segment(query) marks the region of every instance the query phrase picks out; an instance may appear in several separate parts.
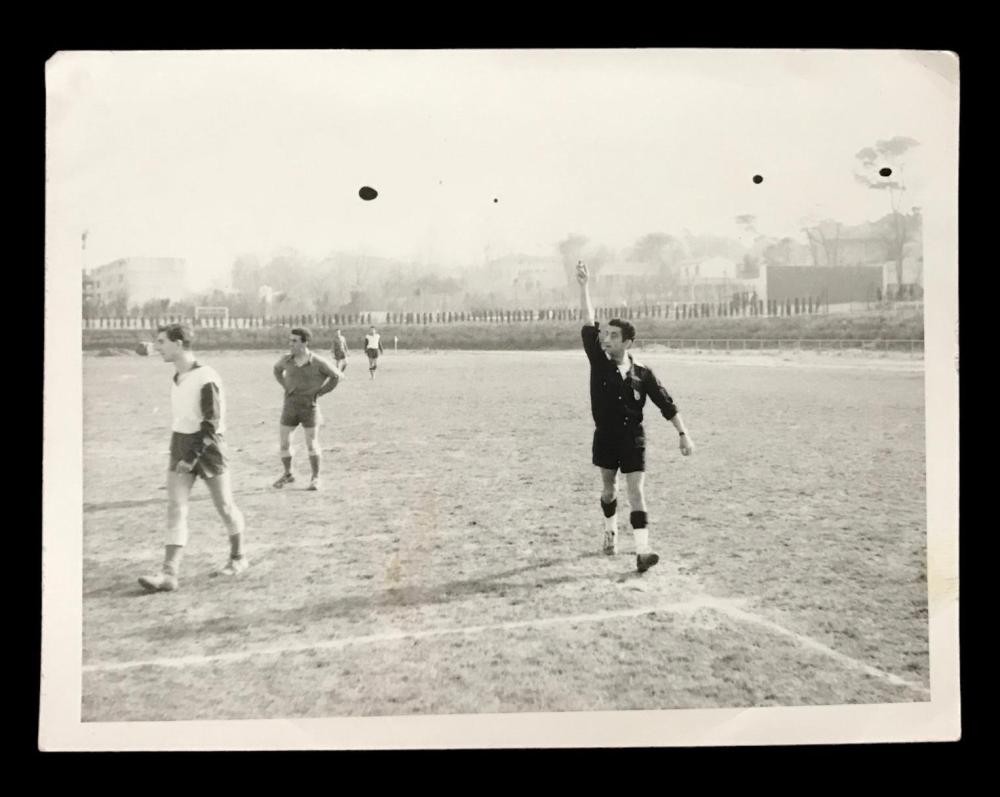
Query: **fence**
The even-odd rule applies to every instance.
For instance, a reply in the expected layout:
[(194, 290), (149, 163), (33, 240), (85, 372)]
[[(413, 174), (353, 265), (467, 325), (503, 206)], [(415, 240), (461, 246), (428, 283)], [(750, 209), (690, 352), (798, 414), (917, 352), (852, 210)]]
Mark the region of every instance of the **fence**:
[[(737, 301), (718, 303), (676, 303), (595, 308), (595, 316), (600, 320), (615, 318), (634, 320), (655, 318), (681, 320), (696, 318), (742, 317), (783, 317), (824, 312), (825, 308), (815, 296), (783, 301)], [(83, 319), (83, 329), (154, 329), (163, 324), (185, 322), (197, 327), (231, 329), (269, 328), (276, 326), (290, 326), (327, 327), (369, 325), (373, 324), (373, 313), (327, 314), (216, 318), (192, 318), (183, 316), (90, 318)], [(379, 315), (386, 325), (419, 325), (475, 322), (501, 324), (580, 320), (580, 308), (544, 308), (539, 309), (415, 312), (391, 312)]]
[(642, 349), (653, 344), (673, 349), (699, 349), (732, 351), (743, 350), (798, 350), (831, 350), (858, 349), (876, 351), (907, 351), (911, 353), (924, 351), (924, 341), (916, 339), (790, 339), (755, 339), (637, 339), (637, 345)]

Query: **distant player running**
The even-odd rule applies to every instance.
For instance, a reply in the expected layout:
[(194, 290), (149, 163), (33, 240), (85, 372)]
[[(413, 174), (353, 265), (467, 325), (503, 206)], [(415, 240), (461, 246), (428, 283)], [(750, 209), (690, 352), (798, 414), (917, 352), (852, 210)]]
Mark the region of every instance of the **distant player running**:
[(167, 537), (165, 559), (160, 573), (139, 578), (140, 585), (149, 592), (177, 590), (181, 559), (189, 534), (187, 521), (189, 497), (196, 477), (200, 476), (205, 482), (217, 511), (229, 532), (230, 560), (213, 575), (233, 576), (246, 570), (248, 565), (243, 553), (244, 517), (233, 500), (223, 435), (225, 428), (225, 399), (221, 379), (213, 369), (198, 362), (191, 350), (193, 334), (189, 325), (173, 324), (159, 328), (155, 346), (164, 361), (173, 363), (176, 369), (171, 390), (172, 431), (167, 479)]
[(365, 337), (364, 348), (369, 361), (369, 370), (371, 379), (375, 379), (375, 372), (377, 368), (377, 361), (381, 353), (384, 352), (381, 342), (381, 336), (372, 325), (369, 332)]
[(312, 475), (308, 490), (320, 490), (320, 464), (321, 456), (318, 435), (322, 418), (317, 402), (318, 398), (336, 388), (343, 374), (326, 360), (308, 349), (313, 334), (307, 328), (293, 328), (290, 333), (289, 342), (290, 354), (282, 357), (273, 367), (273, 375), (285, 392), (279, 432), (281, 461), (284, 467), (284, 473), (274, 484), (274, 488), (281, 488), (295, 481), (291, 468), (292, 457), (290, 443), (292, 434), (298, 425), (302, 425), (310, 460)]
[(629, 352), (635, 338), (635, 329), (630, 322), (617, 319), (610, 320), (606, 329), (601, 330), (596, 321), (589, 293), (589, 271), (583, 262), (577, 264), (577, 277), (581, 291), (581, 312), (586, 322), (582, 329), (583, 346), (590, 363), (590, 389), (592, 412), (596, 427), (592, 447), (592, 462), (601, 469), (603, 488), (600, 501), (605, 519), (604, 554), (617, 554), (617, 471), (625, 474), (631, 512), (630, 516), (637, 556), (637, 570), (642, 573), (658, 563), (660, 557), (650, 550), (644, 492), (645, 437), (642, 425), (644, 404), (648, 396), (659, 409), (664, 418), (672, 422), (680, 436), (680, 449), (683, 455), (692, 454), (694, 447), (671, 397), (649, 368), (636, 361)]
[(341, 329), (336, 329), (333, 341), (332, 351), (337, 369), (343, 374), (346, 370), (348, 363), (348, 347), (346, 338), (341, 333)]

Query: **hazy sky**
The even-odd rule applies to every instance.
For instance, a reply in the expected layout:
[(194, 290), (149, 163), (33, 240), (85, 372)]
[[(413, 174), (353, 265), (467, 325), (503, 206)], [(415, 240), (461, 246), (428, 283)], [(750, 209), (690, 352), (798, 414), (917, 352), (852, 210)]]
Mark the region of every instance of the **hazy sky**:
[[(754, 213), (762, 234), (799, 236), (803, 218), (831, 217), (850, 223), (877, 218), (889, 210), (886, 192), (867, 190), (854, 180), (855, 152), (879, 139), (908, 135), (922, 143), (908, 158), (909, 205), (920, 205), (921, 173), (939, 157), (953, 119), (957, 63), (950, 56), (893, 52), (582, 50), (522, 51), (63, 53), (48, 63), (47, 260), (93, 266), (126, 256), (186, 257), (200, 287), (227, 282), (233, 258), (242, 253), (268, 254), (285, 245), (315, 257), (336, 249), (479, 267), (487, 251), (556, 254), (555, 243), (573, 231), (616, 249), (649, 232), (738, 234), (734, 216)], [(358, 198), (363, 184), (380, 191), (374, 202)], [(81, 254), (80, 235), (89, 230), (87, 252)]]

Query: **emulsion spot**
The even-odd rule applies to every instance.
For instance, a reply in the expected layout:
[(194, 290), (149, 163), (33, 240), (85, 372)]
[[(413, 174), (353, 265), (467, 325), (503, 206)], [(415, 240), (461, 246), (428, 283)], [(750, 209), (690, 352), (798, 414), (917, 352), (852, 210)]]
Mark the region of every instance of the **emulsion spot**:
[(762, 176), (758, 174), (759, 175), (754, 175), (752, 179), (755, 184), (759, 184), (763, 182), (763, 178)]
[(879, 170), (880, 176), (885, 177), (889, 177), (893, 174), (891, 168), (884, 167)]
[(498, 203), (498, 198), (494, 198), (493, 201), (493, 203)]
[(363, 186), (359, 191), (359, 196), (364, 200), (369, 201), (374, 199), (378, 196), (378, 192), (374, 188), (367, 186)]

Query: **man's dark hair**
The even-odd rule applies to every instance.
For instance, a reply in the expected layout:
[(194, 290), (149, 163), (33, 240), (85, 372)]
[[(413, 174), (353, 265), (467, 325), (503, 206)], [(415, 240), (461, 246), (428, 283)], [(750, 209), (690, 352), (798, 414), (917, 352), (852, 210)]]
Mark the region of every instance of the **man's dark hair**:
[(623, 341), (634, 341), (636, 333), (634, 326), (629, 322), (625, 320), (615, 318), (608, 322), (608, 326), (615, 326), (620, 328)]
[(158, 333), (165, 333), (168, 340), (175, 342), (181, 342), (184, 349), (190, 349), (194, 339), (194, 332), (190, 325), (183, 323), (173, 323), (165, 325), (158, 326)]
[(308, 343), (312, 340), (312, 332), (307, 328), (299, 327), (291, 329), (291, 334), (297, 335), (303, 342)]

